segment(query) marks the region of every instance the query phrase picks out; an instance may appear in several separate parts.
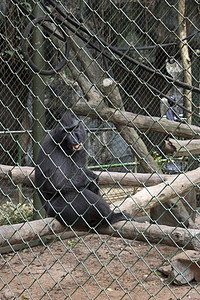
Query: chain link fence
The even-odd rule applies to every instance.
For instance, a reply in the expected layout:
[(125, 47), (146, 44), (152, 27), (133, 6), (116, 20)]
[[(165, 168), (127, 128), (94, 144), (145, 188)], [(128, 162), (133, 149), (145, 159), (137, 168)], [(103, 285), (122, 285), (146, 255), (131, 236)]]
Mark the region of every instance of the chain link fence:
[[(0, 299), (164, 299), (200, 299), (199, 283), (200, 277), (199, 257), (200, 245), (199, 182), (200, 129), (199, 125), (200, 69), (200, 2), (196, 0), (159, 1), (135, 0), (106, 0), (102, 1), (84, 0), (71, 1), (59, 0), (1, 0), (0, 5), (0, 38), (1, 42), (0, 65), (0, 159), (0, 245)], [(100, 193), (105, 202), (102, 206), (109, 207), (121, 216), (125, 212), (130, 215), (122, 221), (97, 225), (78, 226), (80, 220), (87, 219), (87, 211), (81, 212), (84, 200), (91, 207), (98, 207), (98, 203), (92, 203)], [(80, 126), (84, 126), (86, 138), (72, 148), (86, 153), (84, 164), (77, 163), (74, 154), (62, 148), (63, 140), (57, 140), (58, 127), (79, 142)], [(69, 199), (73, 210), (68, 218), (75, 212), (77, 216), (73, 224), (69, 224), (68, 219), (63, 219), (63, 214), (69, 205), (63, 191), (68, 184), (73, 185), (74, 199)], [(46, 148), (44, 141), (46, 135), (66, 157), (58, 164), (52, 159), (55, 149)], [(50, 164), (64, 173), (65, 179), (63, 186), (53, 181), (54, 173), (44, 173)], [(76, 125), (63, 125), (62, 118), (66, 112), (71, 114)], [(87, 179), (87, 184), (82, 183), (81, 190), (73, 181), (82, 173)], [(35, 180), (35, 168), (41, 171), (44, 181), (38, 184)], [(68, 178), (64, 169), (65, 161), (70, 161), (72, 174)], [(54, 186), (52, 195), (50, 187), (43, 193), (46, 182), (51, 182)], [(66, 204), (62, 211), (54, 207), (64, 200)], [(39, 163), (37, 159), (41, 150), (45, 158)], [(88, 189), (92, 195), (92, 199), (87, 199)], [(54, 203), (49, 211), (46, 203)], [(76, 198), (81, 199), (75, 210)]]

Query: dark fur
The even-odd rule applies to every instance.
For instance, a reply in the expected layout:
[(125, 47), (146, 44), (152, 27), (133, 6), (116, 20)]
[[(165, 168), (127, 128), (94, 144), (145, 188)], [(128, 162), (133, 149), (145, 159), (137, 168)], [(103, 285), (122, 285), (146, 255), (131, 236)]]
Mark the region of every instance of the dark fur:
[(85, 130), (82, 124), (75, 120), (68, 112), (62, 119), (59, 125), (46, 136), (38, 156), (37, 165), (35, 172), (35, 181), (41, 201), (45, 208), (48, 215), (52, 217), (56, 216), (59, 221), (67, 225), (73, 225), (77, 228), (81, 228), (89, 225), (91, 227), (96, 226), (99, 222), (103, 225), (108, 224), (107, 222), (112, 223), (129, 218), (131, 217), (125, 213), (113, 213), (106, 202), (99, 194), (99, 190), (97, 184), (97, 175), (85, 167), (86, 161), (86, 154), (83, 148), (80, 150), (73, 150), (73, 146), (78, 145), (85, 142)]

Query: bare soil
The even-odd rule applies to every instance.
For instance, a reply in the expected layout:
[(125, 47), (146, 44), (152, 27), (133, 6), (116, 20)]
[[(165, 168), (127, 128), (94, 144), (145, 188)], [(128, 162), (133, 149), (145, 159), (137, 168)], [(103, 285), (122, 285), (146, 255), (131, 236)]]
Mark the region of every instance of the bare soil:
[[(34, 247), (27, 244), (26, 249), (5, 254), (1, 254), (0, 265), (0, 300), (9, 299), (17, 299), (21, 300), (32, 299), (36, 300), (41, 299), (51, 299), (58, 300), (68, 299), (77, 300), (96, 299), (100, 300), (111, 299), (115, 300), (122, 299), (144, 300), (149, 299), (167, 300), (180, 299), (186, 299), (195, 300), (200, 299), (200, 287), (196, 281), (183, 286), (177, 286), (169, 282), (167, 277), (162, 274), (158, 271), (159, 267), (167, 263), (179, 250), (175, 247), (171, 247), (163, 245), (152, 245), (147, 241), (146, 243), (133, 240), (133, 241), (101, 235), (90, 234), (86, 234), (75, 238), (62, 239), (62, 236), (48, 243), (43, 241), (39, 246)], [(197, 225), (200, 229), (200, 218), (198, 215)], [(15, 194), (9, 194), (11, 198), (17, 199)], [(30, 193), (28, 188), (26, 192), (29, 197)]]
[(91, 234), (70, 239), (60, 240), (34, 247), (27, 247), (27, 249), (13, 253), (5, 254), (1, 256), (0, 267), (0, 299), (56, 299), (74, 299), (72, 300), (93, 299), (103, 300), (106, 299), (132, 299), (136, 300), (157, 299), (163, 299), (167, 300), (178, 299), (186, 299), (195, 300), (200, 299), (200, 286), (195, 282), (182, 286), (177, 286), (168, 282), (168, 279), (158, 271), (159, 267), (164, 264), (177, 253), (177, 248), (163, 245), (152, 245), (147, 242), (130, 241), (107, 236)]

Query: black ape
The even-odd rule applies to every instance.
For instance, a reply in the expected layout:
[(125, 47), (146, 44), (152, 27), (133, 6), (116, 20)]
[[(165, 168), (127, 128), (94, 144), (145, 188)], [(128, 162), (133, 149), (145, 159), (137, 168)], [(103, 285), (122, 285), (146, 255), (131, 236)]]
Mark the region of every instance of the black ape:
[(73, 225), (77, 228), (81, 228), (86, 225), (92, 227), (97, 225), (102, 220), (101, 224), (107, 224), (106, 218), (111, 223), (130, 218), (129, 214), (123, 213), (114, 213), (110, 210), (109, 206), (99, 194), (99, 190), (96, 183), (97, 177), (94, 173), (85, 167), (86, 161), (86, 154), (83, 148), (83, 144), (85, 140), (85, 131), (83, 126), (67, 112), (61, 120), (57, 127), (48, 134), (45, 138), (41, 149), (38, 156), (37, 165), (35, 172), (35, 181), (41, 201), (45, 208), (48, 215), (52, 217), (56, 216), (59, 221), (67, 225)]

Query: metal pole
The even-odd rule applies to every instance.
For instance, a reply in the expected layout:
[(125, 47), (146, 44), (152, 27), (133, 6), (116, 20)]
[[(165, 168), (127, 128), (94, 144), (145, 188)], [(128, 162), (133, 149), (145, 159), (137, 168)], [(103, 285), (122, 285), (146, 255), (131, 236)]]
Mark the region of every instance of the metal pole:
[[(33, 75), (33, 85), (32, 89), (33, 95), (33, 117), (34, 115), (33, 124), (33, 137), (34, 141), (33, 152), (33, 158), (35, 163), (36, 163), (39, 150), (45, 134), (44, 128), (45, 124), (45, 110), (44, 103), (45, 87), (45, 83), (41, 75), (37, 73)], [(33, 59), (34, 63), (38, 66), (44, 66), (44, 61), (43, 57), (44, 49), (44, 39), (41, 31), (36, 28), (33, 34), (32, 42), (34, 49), (34, 55)], [(44, 210), (41, 203), (36, 190), (33, 197), (33, 204), (36, 211), (34, 215), (34, 219), (39, 219), (40, 217), (45, 215)], [(40, 2), (37, 2), (34, 6), (33, 13), (35, 18), (42, 15), (42, 12), (40, 6)]]

